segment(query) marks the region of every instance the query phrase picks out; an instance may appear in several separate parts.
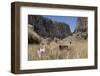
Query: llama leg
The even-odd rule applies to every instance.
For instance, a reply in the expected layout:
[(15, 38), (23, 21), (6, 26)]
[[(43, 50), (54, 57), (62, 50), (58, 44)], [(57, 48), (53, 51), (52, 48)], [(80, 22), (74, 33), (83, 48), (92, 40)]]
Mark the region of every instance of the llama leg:
[(38, 49), (37, 53), (39, 58), (41, 57), (41, 53)]

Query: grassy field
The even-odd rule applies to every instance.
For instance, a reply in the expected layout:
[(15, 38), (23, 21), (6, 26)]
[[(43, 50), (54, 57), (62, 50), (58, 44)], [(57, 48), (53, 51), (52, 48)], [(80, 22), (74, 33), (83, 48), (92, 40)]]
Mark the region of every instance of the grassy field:
[[(28, 60), (47, 60), (62, 59), (76, 59), (87, 58), (88, 56), (88, 41), (84, 39), (78, 38), (80, 39), (76, 38), (74, 35), (72, 36), (67, 37), (62, 40), (58, 40), (57, 43), (55, 40), (49, 41), (47, 39), (43, 39), (41, 43), (39, 44), (28, 44)], [(45, 44), (46, 45), (46, 49), (45, 53), (42, 54), (40, 58), (38, 55), (37, 50), (43, 46), (42, 44)], [(59, 45), (68, 45), (68, 48), (66, 48), (61, 50), (59, 47)], [(70, 43), (71, 40), (71, 45)]]

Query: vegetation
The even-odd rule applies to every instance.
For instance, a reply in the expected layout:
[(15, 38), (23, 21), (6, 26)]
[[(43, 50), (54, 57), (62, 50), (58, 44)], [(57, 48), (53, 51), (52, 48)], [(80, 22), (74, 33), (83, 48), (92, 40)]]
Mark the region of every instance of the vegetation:
[[(57, 42), (54, 40), (52, 40), (48, 45), (48, 40), (47, 39), (43, 40), (42, 41), (39, 45), (35, 44), (29, 44), (28, 47), (29, 47), (28, 50), (29, 50), (28, 55), (29, 60), (48, 60), (63, 59), (81, 59), (89, 57), (88, 56), (88, 51), (86, 50), (88, 50), (87, 46), (88, 48), (87, 40), (81, 39), (76, 38), (74, 34), (73, 36), (70, 36), (63, 39), (62, 40), (58, 40)], [(39, 49), (40, 47), (41, 49), (42, 44), (43, 42), (46, 46), (46, 50), (44, 54), (43, 52), (41, 57), (39, 57), (37, 52)], [(69, 48), (65, 48), (61, 50), (59, 47), (59, 45), (67, 45), (68, 47)], [(72, 44), (70, 46), (70, 42), (71, 40)]]

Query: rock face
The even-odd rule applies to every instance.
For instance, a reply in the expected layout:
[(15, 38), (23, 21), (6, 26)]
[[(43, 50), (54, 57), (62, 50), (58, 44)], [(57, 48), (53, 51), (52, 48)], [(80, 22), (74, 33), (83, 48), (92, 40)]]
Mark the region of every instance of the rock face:
[(76, 33), (78, 37), (86, 39), (88, 38), (88, 18), (86, 17), (79, 17), (77, 21), (77, 25), (75, 30), (74, 33)]
[(30, 25), (34, 26), (34, 31), (40, 35), (41, 36), (45, 38), (47, 37), (52, 38), (56, 38), (54, 37), (61, 39), (62, 39), (70, 35), (71, 33), (69, 25), (64, 23), (53, 21), (50, 19), (46, 18), (42, 16), (33, 15), (29, 15), (28, 18), (28, 24), (32, 24)]
[(87, 17), (79, 17), (77, 21), (77, 25), (75, 31), (73, 32), (87, 32), (88, 28), (87, 24), (88, 25)]
[(28, 25), (28, 43), (33, 44), (33, 43), (37, 44), (41, 42), (41, 39), (37, 33), (33, 31), (34, 29), (35, 28), (31, 25)]

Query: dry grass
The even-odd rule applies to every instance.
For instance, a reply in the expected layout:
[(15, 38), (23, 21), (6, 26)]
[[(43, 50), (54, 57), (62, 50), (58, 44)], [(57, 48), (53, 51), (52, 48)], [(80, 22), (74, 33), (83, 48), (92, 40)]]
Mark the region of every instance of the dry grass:
[[(40, 44), (29, 44), (28, 47), (28, 60), (46, 60), (61, 59), (74, 59), (87, 58), (88, 56), (88, 45), (87, 40), (81, 39), (77, 39), (73, 36), (69, 36), (71, 37), (68, 37), (62, 40), (57, 41), (59, 42), (51, 41), (48, 45), (48, 40), (44, 39), (42, 41)], [(46, 46), (46, 51), (47, 52), (43, 53), (41, 57), (38, 56), (37, 51), (37, 49), (38, 51), (41, 46), (42, 48), (42, 44), (43, 42)], [(59, 45), (68, 45), (68, 49), (59, 50), (61, 49), (59, 49)], [(69, 43), (71, 40), (72, 44), (70, 45)]]

